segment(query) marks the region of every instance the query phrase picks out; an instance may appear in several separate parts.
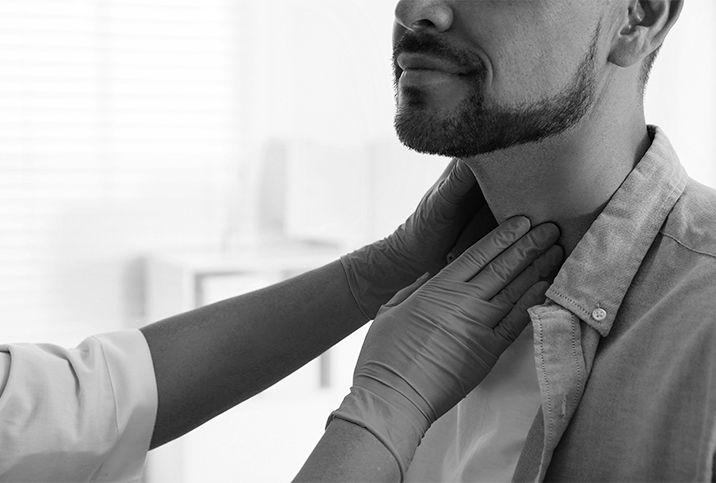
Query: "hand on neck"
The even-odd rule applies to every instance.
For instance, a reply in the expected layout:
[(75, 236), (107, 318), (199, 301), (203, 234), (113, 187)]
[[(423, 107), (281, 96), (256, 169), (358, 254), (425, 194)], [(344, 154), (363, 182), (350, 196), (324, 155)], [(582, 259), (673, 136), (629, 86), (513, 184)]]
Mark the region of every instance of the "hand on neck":
[(642, 113), (639, 109), (632, 119), (602, 116), (604, 123), (586, 118), (571, 130), (542, 142), (519, 146), (471, 158), (465, 160), (471, 168), (496, 219), (500, 223), (513, 216), (522, 215), (529, 217), (534, 226), (546, 222), (558, 224), (562, 234), (559, 242), (568, 256), (651, 144)]

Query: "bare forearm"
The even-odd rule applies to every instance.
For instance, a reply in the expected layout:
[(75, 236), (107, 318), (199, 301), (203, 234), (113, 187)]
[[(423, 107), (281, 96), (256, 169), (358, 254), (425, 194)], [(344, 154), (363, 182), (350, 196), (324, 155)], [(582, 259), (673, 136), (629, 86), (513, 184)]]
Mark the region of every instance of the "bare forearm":
[(367, 321), (355, 303), (339, 262), (335, 262), (285, 282), (245, 295), (226, 300), (149, 325), (141, 329), (149, 345), (156, 373), (159, 401), (158, 411), (151, 447), (155, 448), (182, 435), (215, 416), (263, 390), (319, 355)]
[(396, 460), (386, 448), (372, 433), (361, 427), (340, 419), (334, 419), (327, 428), (322, 438), (294, 480), (294, 482), (394, 482), (400, 481), (400, 473)]

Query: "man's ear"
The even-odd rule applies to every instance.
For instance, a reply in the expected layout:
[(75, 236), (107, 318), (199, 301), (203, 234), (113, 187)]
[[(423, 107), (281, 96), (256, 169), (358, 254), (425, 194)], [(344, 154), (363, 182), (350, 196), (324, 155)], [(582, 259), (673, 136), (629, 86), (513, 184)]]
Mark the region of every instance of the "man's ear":
[(628, 0), (628, 2), (617, 2), (627, 6), (627, 10), (622, 8), (617, 13), (617, 27), (610, 52), (609, 61), (621, 67), (628, 67), (641, 61), (661, 46), (666, 36), (677, 20), (683, 7), (683, 0)]

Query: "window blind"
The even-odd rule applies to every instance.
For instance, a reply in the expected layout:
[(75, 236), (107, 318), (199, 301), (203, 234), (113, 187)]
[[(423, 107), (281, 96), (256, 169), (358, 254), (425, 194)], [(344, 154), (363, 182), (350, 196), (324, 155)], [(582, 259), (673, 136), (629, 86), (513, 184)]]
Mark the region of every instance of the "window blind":
[(214, 248), (221, 244), (232, 224), (231, 197), (236, 197), (241, 160), (242, 59), (246, 56), (251, 28), (236, 29), (236, 23), (251, 16), (252, 1), (198, 0), (159, 0), (137, 1), (101, 0), (3, 0), (0, 4), (0, 313), (5, 343), (13, 338), (45, 338), (66, 332), (89, 333), (132, 325), (141, 314), (141, 269), (136, 260), (148, 251), (187, 247)]

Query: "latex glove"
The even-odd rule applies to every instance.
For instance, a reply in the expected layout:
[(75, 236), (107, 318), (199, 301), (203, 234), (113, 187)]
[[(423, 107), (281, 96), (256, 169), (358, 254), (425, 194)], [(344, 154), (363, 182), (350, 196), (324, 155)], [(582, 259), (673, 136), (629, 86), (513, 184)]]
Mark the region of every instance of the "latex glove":
[(351, 291), (357, 304), (368, 320), (373, 319), (381, 305), (385, 304), (399, 290), (412, 283), (424, 272), (436, 273), (446, 265), (451, 250), (472, 218), (479, 212), (479, 219), (471, 223), (473, 227), (485, 226), (489, 228), (483, 231), (472, 229), (462, 243), (462, 251), (493, 228), (496, 224), (471, 171), (465, 162), (454, 160), (440, 179), (422, 199), (413, 215), (392, 234), (384, 239), (362, 248), (341, 258)]
[(529, 322), (528, 308), (543, 302), (549, 284), (543, 280), (553, 278), (562, 260), (562, 249), (554, 245), (560, 232), (553, 224), (540, 225), (530, 232), (528, 218), (516, 217), (507, 221), (469, 249), (453, 263), (416, 290), (423, 280), (398, 293), (392, 301), (380, 311), (365, 339), (354, 374), (353, 388), (330, 418), (340, 418), (364, 427), (373, 433), (395, 457), (403, 477), (423, 436), (431, 424), (461, 400), (484, 379), (505, 349), (515, 340)]

